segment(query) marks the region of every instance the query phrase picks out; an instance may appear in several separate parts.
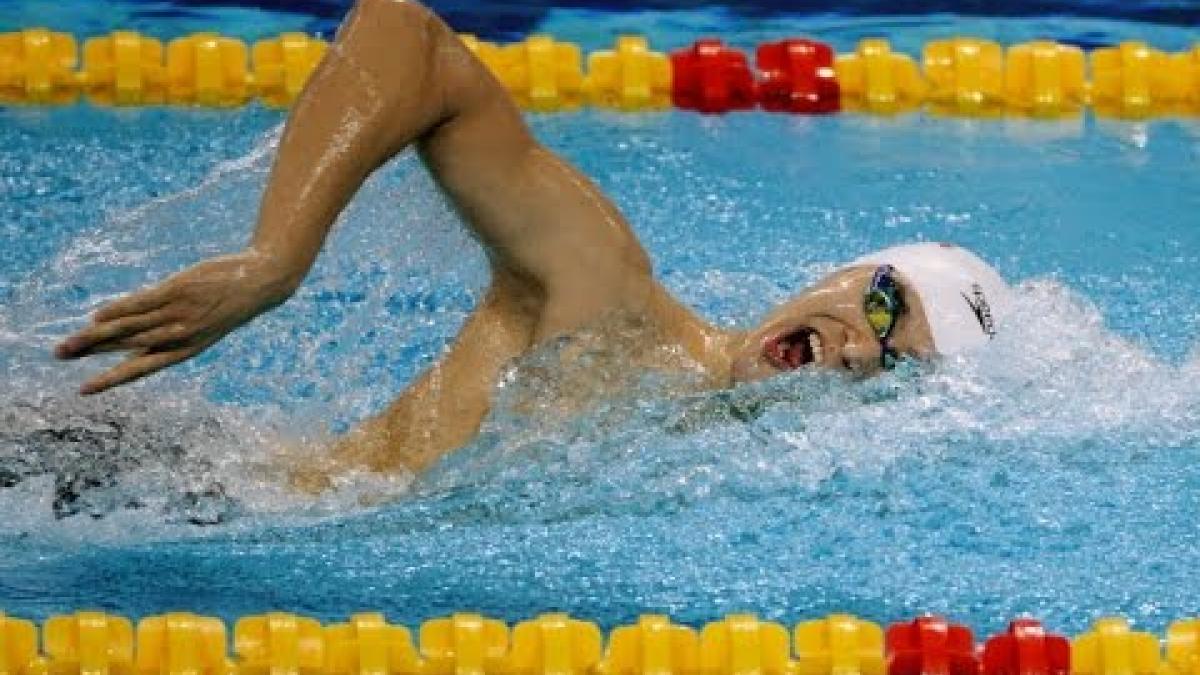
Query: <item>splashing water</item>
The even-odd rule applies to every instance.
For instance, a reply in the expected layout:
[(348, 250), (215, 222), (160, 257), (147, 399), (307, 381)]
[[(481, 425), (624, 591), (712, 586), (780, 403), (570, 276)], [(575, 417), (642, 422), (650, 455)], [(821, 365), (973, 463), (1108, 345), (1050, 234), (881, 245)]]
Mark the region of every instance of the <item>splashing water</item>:
[[(569, 345), (553, 342), (512, 363), (494, 392), (495, 405), (478, 438), (420, 479), (353, 476), (317, 503), (290, 490), (282, 452), (319, 453), (327, 439), (381, 408), (439, 355), (474, 306), (487, 279), (483, 257), (412, 156), (402, 157), (368, 182), (340, 221), (310, 278), (289, 303), (239, 331), (194, 362), (101, 398), (78, 399), (71, 390), (98, 363), (60, 364), (47, 358), (48, 346), (110, 298), (246, 241), (277, 137), (277, 116), (249, 110), (219, 131), (246, 155), (225, 157), (195, 139), (189, 148), (207, 158), (168, 179), (138, 177), (151, 158), (128, 154), (116, 174), (146, 192), (114, 202), (90, 192), (67, 224), (55, 253), (7, 264), (0, 321), (0, 505), (11, 515), (0, 527), (12, 554), (0, 564), (0, 598), (8, 611), (36, 616), (85, 604), (141, 614), (179, 607), (226, 616), (281, 607), (333, 618), (353, 607), (379, 607), (401, 622), (468, 607), (513, 619), (557, 607), (610, 624), (656, 609), (693, 623), (746, 607), (777, 619), (848, 610), (882, 621), (923, 610), (944, 611), (991, 630), (1015, 613), (1031, 610), (1069, 631), (1101, 612), (1122, 612), (1154, 627), (1200, 603), (1192, 578), (1200, 490), (1200, 367), (1196, 228), (1196, 138), (1186, 127), (1162, 122), (1135, 144), (1133, 129), (1093, 124), (1034, 143), (1009, 127), (912, 118), (795, 120), (753, 114), (714, 121), (680, 113), (634, 119), (597, 113), (533, 120), (539, 136), (592, 174), (628, 214), (669, 288), (722, 325), (746, 325), (836, 264), (876, 247), (917, 239), (957, 241), (977, 250), (1017, 283), (1018, 313), (987, 351), (934, 364), (912, 364), (868, 381), (811, 370), (725, 391), (704, 391), (690, 365), (671, 351), (637, 356), (672, 367), (619, 370), (643, 328), (617, 321), (582, 332), (589, 368), (563, 356)], [(44, 123), (88, 138), (131, 123), (93, 110), (85, 124), (60, 110)], [(101, 182), (85, 164), (39, 168), (39, 172)], [(17, 249), (35, 250), (32, 219), (14, 230)], [(26, 119), (16, 152), (47, 130)], [(590, 385), (607, 391), (584, 405), (570, 397)], [(1156, 228), (1135, 226), (1148, 213)]]
[[(534, 415), (505, 406), (512, 392), (502, 392), (478, 442), (456, 454), (424, 482), (431, 489), (455, 489), (465, 485), (509, 495), (519, 490), (535, 509), (530, 518), (559, 518), (562, 512), (656, 513), (719, 496), (751, 500), (769, 494), (812, 491), (838, 473), (878, 476), (900, 459), (920, 458), (934, 462), (966, 452), (1022, 454), (1022, 462), (1062, 461), (1091, 448), (1101, 448), (1111, 462), (1136, 457), (1151, 448), (1188, 448), (1200, 440), (1200, 388), (1191, 378), (1200, 364), (1194, 357), (1181, 367), (1169, 365), (1106, 329), (1096, 308), (1058, 282), (1030, 282), (1017, 289), (1020, 308), (1010, 327), (986, 353), (957, 357), (934, 364), (908, 363), (897, 371), (863, 381), (824, 371), (797, 372), (727, 391), (698, 392), (693, 378), (651, 376), (626, 389), (627, 396), (603, 402), (576, 416)], [(518, 363), (514, 370), (530, 369), (533, 390), (515, 398), (554, 401), (563, 382), (572, 383), (578, 375), (556, 357), (549, 381), (544, 381), (548, 347)], [(577, 366), (581, 378), (594, 372), (591, 363)]]

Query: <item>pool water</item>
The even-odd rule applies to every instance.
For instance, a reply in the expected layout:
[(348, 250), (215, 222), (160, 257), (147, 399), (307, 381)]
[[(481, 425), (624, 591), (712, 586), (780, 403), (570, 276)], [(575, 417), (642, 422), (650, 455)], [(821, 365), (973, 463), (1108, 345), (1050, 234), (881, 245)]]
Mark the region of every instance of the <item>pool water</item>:
[[(1020, 310), (987, 352), (857, 383), (832, 374), (799, 373), (731, 391), (695, 395), (683, 382), (645, 382), (577, 417), (553, 421), (518, 414), (503, 390), (479, 438), (421, 480), (353, 477), (316, 502), (291, 493), (271, 457), (278, 448), (319, 440), (380, 409), (443, 350), (488, 281), (482, 257), (411, 154), (399, 158), (370, 180), (340, 222), (311, 276), (292, 300), (185, 366), (103, 397), (77, 399), (73, 387), (100, 363), (54, 363), (48, 348), (106, 299), (246, 241), (283, 117), (256, 107), (223, 112), (73, 109), (0, 109), (0, 369), (6, 385), (0, 395), (0, 609), (32, 619), (88, 606), (138, 616), (179, 608), (227, 617), (281, 608), (330, 620), (367, 607), (409, 624), (461, 609), (511, 620), (560, 609), (610, 626), (656, 610), (693, 624), (743, 609), (790, 621), (842, 610), (883, 622), (939, 611), (989, 633), (1019, 613), (1033, 613), (1058, 631), (1077, 632), (1101, 614), (1121, 613), (1151, 631), (1200, 607), (1194, 576), (1200, 503), (1200, 274), (1200, 123), (1173, 119), (1137, 124), (1091, 119), (1052, 123), (900, 117), (577, 113), (529, 118), (539, 138), (591, 174), (628, 215), (668, 287), (721, 325), (745, 325), (834, 266), (877, 247), (915, 240), (952, 240), (977, 250), (1017, 284)], [(1135, 36), (1174, 50), (1195, 36), (1182, 28), (1107, 20), (783, 17), (760, 21), (710, 10), (629, 15), (572, 10), (548, 13), (541, 27), (594, 49), (631, 24), (670, 48), (717, 27), (737, 45), (799, 32), (828, 40), (844, 51), (863, 35), (885, 34), (911, 54), (926, 40), (962, 32), (1012, 42), (1042, 35), (1097, 45)], [(513, 365), (534, 373), (554, 353), (545, 349)], [(295, 17), (260, 13), (257, 25), (282, 28)]]

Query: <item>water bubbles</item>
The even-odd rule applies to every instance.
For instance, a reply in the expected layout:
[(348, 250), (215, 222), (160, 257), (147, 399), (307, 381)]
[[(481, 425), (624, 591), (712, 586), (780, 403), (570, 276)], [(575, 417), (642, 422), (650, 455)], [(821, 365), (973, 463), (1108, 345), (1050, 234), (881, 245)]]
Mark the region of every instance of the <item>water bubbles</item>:
[[(1200, 493), (1200, 356), (1196, 344), (1194, 259), (1194, 158), (1186, 144), (1150, 143), (1129, 166), (1127, 145), (1091, 132), (1046, 146), (1016, 143), (999, 124), (958, 131), (917, 119), (873, 126), (853, 117), (813, 119), (800, 134), (783, 118), (745, 114), (712, 121), (671, 113), (637, 120), (589, 114), (533, 120), (538, 134), (596, 177), (630, 217), (669, 289), (722, 326), (745, 326), (837, 264), (877, 247), (915, 239), (953, 239), (977, 249), (1019, 284), (1015, 316), (988, 349), (933, 364), (910, 363), (869, 381), (809, 369), (730, 390), (709, 390), (704, 372), (673, 348), (654, 348), (653, 328), (619, 316), (511, 362), (494, 391), (495, 405), (478, 438), (424, 477), (348, 474), (316, 500), (291, 488), (295, 465), (319, 462), (333, 436), (380, 410), (443, 352), (488, 283), (484, 257), (412, 156), (401, 157), (365, 184), (303, 287), (288, 303), (238, 332), (193, 363), (102, 398), (79, 400), (71, 389), (102, 363), (62, 364), (49, 360), (46, 347), (107, 299), (202, 257), (241, 246), (253, 221), (277, 133), (230, 135), (247, 150), (198, 179), (155, 180), (162, 195), (81, 226), (30, 277), (12, 275), (0, 316), (0, 507), (14, 516), (0, 526), (0, 540), (13, 543), (4, 576), (25, 585), (30, 611), (106, 603), (134, 614), (162, 611), (186, 593), (205, 610), (229, 615), (285, 604), (331, 618), (368, 605), (407, 623), (468, 607), (513, 619), (555, 606), (611, 624), (654, 607), (695, 622), (738, 608), (791, 618), (848, 610), (878, 620), (940, 608), (988, 630), (1019, 611), (1034, 611), (1066, 631), (1099, 612), (1125, 612), (1154, 625), (1195, 605), (1195, 495)], [(137, 164), (155, 159), (131, 153), (123, 181), (138, 182)], [(53, 171), (87, 179), (87, 167), (46, 162)], [(89, 569), (87, 588), (63, 585)], [(1150, 212), (1158, 229), (1135, 226)]]

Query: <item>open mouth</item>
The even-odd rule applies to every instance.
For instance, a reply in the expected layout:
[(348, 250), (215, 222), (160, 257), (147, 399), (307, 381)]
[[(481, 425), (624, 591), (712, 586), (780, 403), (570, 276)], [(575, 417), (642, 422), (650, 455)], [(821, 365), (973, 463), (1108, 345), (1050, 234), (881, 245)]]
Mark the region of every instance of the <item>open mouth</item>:
[(814, 329), (806, 327), (801, 327), (768, 339), (764, 344), (763, 355), (775, 367), (781, 370), (792, 370), (810, 364), (820, 365), (823, 360), (821, 335)]

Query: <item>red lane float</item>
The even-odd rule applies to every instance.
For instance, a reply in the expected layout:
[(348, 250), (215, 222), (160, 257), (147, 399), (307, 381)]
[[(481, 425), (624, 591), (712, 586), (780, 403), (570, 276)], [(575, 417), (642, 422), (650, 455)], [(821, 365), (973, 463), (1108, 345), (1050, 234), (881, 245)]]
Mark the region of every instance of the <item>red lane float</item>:
[(840, 89), (833, 66), (835, 55), (830, 45), (806, 39), (787, 39), (781, 41), (759, 45), (756, 52), (756, 64), (761, 76), (758, 88), (758, 101), (768, 111), (817, 114), (834, 113), (840, 111)]
[(670, 56), (673, 72), (672, 101), (677, 108), (696, 110), (703, 113), (718, 113), (754, 108), (756, 103), (756, 86), (754, 76), (743, 53), (725, 45), (718, 39), (700, 39), (688, 48), (672, 52)]
[(978, 675), (979, 663), (975, 654), (973, 634), (969, 628), (958, 624), (952, 624), (942, 617), (934, 616), (922, 616), (909, 623), (890, 624), (886, 632), (887, 668), (888, 675)]
[(1011, 622), (1006, 633), (991, 637), (984, 645), (981, 662), (981, 675), (1069, 675), (1071, 648), (1069, 641), (1063, 636), (1047, 634), (1041, 623), (1034, 619), (1019, 619)]

